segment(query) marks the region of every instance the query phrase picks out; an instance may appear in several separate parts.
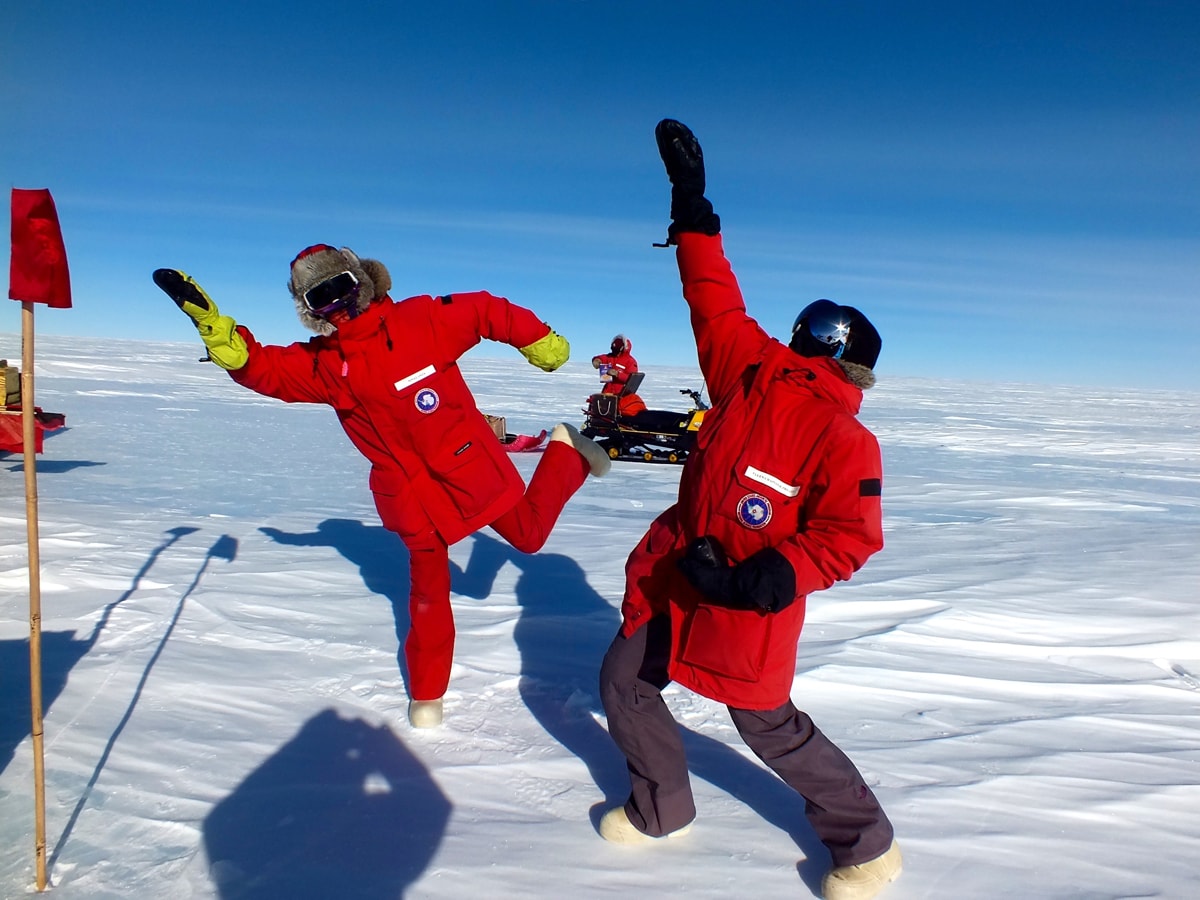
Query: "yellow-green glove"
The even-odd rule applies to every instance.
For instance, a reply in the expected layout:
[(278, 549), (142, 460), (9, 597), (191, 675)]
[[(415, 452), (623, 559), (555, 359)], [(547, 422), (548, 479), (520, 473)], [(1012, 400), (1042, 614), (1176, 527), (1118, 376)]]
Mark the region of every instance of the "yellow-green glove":
[(233, 370), (242, 368), (248, 362), (248, 348), (244, 339), (236, 330), (237, 324), (232, 317), (221, 315), (216, 305), (202, 288), (188, 274), (172, 269), (156, 269), (152, 277), (155, 282), (193, 321), (212, 361), (222, 369)]
[(570, 347), (568, 341), (562, 336), (551, 330), (547, 335), (535, 342), (519, 349), (520, 353), (533, 365), (547, 372), (552, 372), (565, 363), (569, 357)]

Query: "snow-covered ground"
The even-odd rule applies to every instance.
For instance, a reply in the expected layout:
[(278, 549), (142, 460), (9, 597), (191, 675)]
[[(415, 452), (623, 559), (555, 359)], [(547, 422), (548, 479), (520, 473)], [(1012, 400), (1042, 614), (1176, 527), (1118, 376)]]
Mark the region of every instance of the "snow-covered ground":
[[(799, 801), (740, 745), (722, 707), (674, 687), (668, 691), (691, 757), (699, 818), (689, 837), (642, 849), (606, 845), (594, 831), (600, 810), (625, 798), (624, 764), (607, 736), (595, 685), (600, 659), (617, 627), (624, 558), (655, 515), (673, 501), (680, 469), (624, 462), (580, 490), (542, 553), (524, 557), (486, 530), (451, 548), (459, 641), (444, 727), (418, 732), (408, 726), (397, 639), (406, 629), (407, 554), (375, 518), (362, 461), (325, 408), (282, 405), (240, 388), (213, 366), (196, 364), (201, 346), (38, 337), (37, 403), (68, 418), (38, 459), (42, 572), (48, 846), (54, 896), (67, 898), (382, 898), (805, 897), (816, 892), (829, 858), (807, 827)], [(862, 414), (884, 447), (887, 546), (852, 581), (810, 598), (810, 619), (799, 647), (793, 697), (859, 765), (895, 821), (906, 869), (886, 898), (1194, 898), (1200, 866), (1200, 395), (887, 379), (886, 367)], [(27, 676), (28, 594), (22, 458), (0, 458), (0, 897), (24, 897), (33, 890), (34, 812)], [(510, 431), (532, 432), (562, 419), (580, 424), (582, 400), (596, 385), (587, 347), (575, 347), (578, 361), (549, 376), (510, 358), (467, 357), (463, 367), (483, 409), (507, 416)], [(642, 392), (653, 408), (687, 408), (679, 389), (700, 386), (695, 370), (651, 368)], [(0, 356), (20, 359), (20, 336), (1, 335)], [(513, 457), (527, 477), (538, 454)]]

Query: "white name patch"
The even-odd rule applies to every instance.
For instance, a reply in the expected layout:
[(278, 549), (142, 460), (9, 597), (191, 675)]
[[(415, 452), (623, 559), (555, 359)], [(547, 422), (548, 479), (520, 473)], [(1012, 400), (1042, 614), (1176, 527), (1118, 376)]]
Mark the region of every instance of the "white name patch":
[(433, 365), (429, 365), (410, 375), (405, 377), (394, 383), (394, 387), (397, 391), (401, 391), (415, 383), (435, 373), (436, 369)]
[(751, 466), (747, 466), (744, 475), (748, 479), (767, 486), (787, 497), (797, 497), (800, 488), (789, 484), (778, 478)]

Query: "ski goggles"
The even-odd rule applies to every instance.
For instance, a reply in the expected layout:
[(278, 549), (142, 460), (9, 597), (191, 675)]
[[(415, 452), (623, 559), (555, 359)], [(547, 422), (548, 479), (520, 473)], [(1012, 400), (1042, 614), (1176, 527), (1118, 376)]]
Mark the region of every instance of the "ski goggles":
[(792, 331), (793, 335), (802, 331), (809, 336), (826, 351), (826, 355), (836, 358), (840, 357), (844, 351), (850, 335), (851, 318), (844, 308), (826, 298), (814, 301), (804, 308), (796, 318)]
[(304, 292), (303, 297), (304, 306), (317, 317), (325, 317), (334, 312), (356, 304), (361, 284), (351, 271), (344, 271), (326, 279)]

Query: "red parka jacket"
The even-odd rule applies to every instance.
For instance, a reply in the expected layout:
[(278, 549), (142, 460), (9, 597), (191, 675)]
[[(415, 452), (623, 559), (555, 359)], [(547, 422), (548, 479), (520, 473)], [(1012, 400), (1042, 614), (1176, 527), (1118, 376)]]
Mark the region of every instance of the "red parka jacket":
[(601, 354), (593, 357), (592, 361), (593, 367), (609, 366), (607, 373), (608, 378), (602, 389), (602, 393), (609, 394), (620, 394), (624, 391), (626, 384), (631, 376), (639, 371), (637, 362), (631, 353), (631, 342), (626, 338), (623, 345), (622, 352), (618, 353)]
[[(713, 402), (682, 472), (678, 502), (657, 518), (627, 561), (623, 632), (629, 636), (656, 614), (670, 614), (673, 642), (668, 674), (677, 682), (712, 699), (743, 709), (773, 709), (788, 701), (795, 671), (796, 649), (804, 618), (806, 595), (846, 579), (883, 545), (881, 517), (881, 460), (876, 438), (855, 419), (863, 395), (833, 359), (802, 357), (764, 332), (747, 314), (741, 292), (723, 251), (720, 235), (679, 234), (677, 260), (698, 348), (699, 360)], [(765, 548), (775, 547), (795, 569), (797, 599), (778, 613), (729, 609), (709, 603), (691, 587), (675, 564), (689, 542), (700, 535), (715, 535), (734, 564)]]
[(631, 354), (631, 341), (627, 338), (623, 338), (621, 352), (597, 355), (592, 360), (593, 366), (597, 368), (608, 367), (602, 378), (607, 378), (602, 389), (603, 394), (619, 396), (618, 406), (621, 416), (633, 416), (645, 410), (647, 406), (638, 394), (626, 392), (627, 385), (631, 377), (639, 372), (637, 361)]
[(229, 373), (235, 381), (259, 393), (288, 402), (324, 403), (332, 406), (352, 443), (371, 463), (370, 486), (385, 527), (407, 538), (433, 527), (449, 545), (467, 536), (509, 510), (524, 493), (524, 483), (474, 401), (456, 363), (462, 354), (485, 338), (524, 348), (550, 333), (550, 328), (531, 311), (482, 291), (438, 297), (420, 296), (396, 302), (385, 295), (332, 334), (285, 346), (260, 345), (245, 326), (238, 327), (250, 348), (247, 365)]

